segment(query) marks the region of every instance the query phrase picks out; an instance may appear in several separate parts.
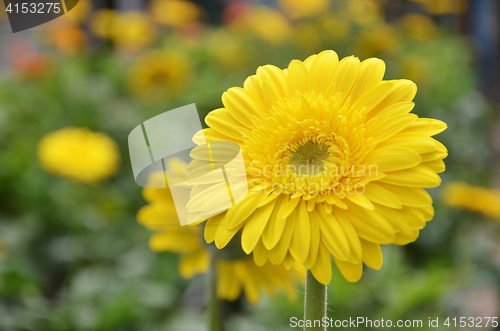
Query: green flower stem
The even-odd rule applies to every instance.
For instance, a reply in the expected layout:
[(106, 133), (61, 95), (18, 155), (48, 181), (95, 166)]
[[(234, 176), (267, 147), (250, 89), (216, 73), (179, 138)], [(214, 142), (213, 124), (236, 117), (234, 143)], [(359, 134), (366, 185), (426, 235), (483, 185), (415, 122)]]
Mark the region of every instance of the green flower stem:
[[(310, 270), (307, 270), (304, 304), (304, 316), (305, 324), (304, 331), (326, 331), (327, 329), (321, 326), (324, 317), (327, 317), (327, 286), (320, 283), (315, 279)], [(308, 326), (307, 321), (311, 321), (312, 326)], [(316, 323), (316, 327), (314, 321), (321, 321)]]
[(216, 264), (218, 257), (216, 252), (212, 257), (211, 266), (210, 271), (208, 275), (209, 281), (209, 290), (208, 315), (209, 331), (224, 331), (223, 308), (222, 302), (217, 296), (217, 275)]

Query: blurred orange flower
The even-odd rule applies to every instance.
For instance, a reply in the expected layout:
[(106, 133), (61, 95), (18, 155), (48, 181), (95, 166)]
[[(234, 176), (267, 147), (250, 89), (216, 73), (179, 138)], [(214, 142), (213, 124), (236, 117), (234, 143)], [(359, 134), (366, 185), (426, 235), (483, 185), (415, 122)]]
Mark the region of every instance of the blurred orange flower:
[(16, 40), (9, 45), (8, 57), (11, 65), (22, 80), (45, 76), (50, 71), (51, 63), (49, 56), (36, 50), (35, 46), (26, 40)]
[(73, 55), (81, 52), (84, 47), (86, 43), (86, 35), (83, 29), (82, 29), (77, 25), (66, 20), (59, 20), (56, 22), (54, 22), (54, 28), (50, 35), (50, 41), (53, 47), (62, 53), (69, 55)]

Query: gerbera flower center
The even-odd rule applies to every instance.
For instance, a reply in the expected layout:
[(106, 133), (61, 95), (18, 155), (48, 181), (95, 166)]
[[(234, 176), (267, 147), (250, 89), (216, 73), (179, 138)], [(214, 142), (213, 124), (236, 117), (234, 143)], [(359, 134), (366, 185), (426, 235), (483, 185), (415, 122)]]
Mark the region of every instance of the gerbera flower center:
[(328, 147), (324, 145), (312, 142), (308, 142), (298, 147), (291, 155), (289, 163), (293, 170), (295, 174), (302, 175), (315, 175), (320, 173), (325, 168), (324, 161), (327, 161), (329, 157)]
[(156, 71), (158, 72), (154, 72), (151, 76), (151, 81), (154, 85), (158, 86), (159, 85), (163, 85), (168, 84), (168, 83), (170, 80), (170, 73), (166, 71)]

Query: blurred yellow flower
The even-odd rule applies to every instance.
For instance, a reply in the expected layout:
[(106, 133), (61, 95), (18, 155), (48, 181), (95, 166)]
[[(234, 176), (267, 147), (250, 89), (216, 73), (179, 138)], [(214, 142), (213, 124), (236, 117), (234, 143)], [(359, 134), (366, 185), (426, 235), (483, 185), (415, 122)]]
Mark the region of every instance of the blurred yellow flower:
[(0, 21), (6, 18), (7, 17), (5, 7), (5, 3), (2, 1), (0, 1)]
[(130, 51), (137, 51), (143, 49), (151, 44), (155, 38), (155, 27), (149, 15), (138, 11), (130, 11), (122, 14), (118, 13), (114, 16), (111, 22), (110, 38), (119, 49)]
[(183, 53), (171, 50), (165, 50), (161, 51), (154, 51), (141, 55), (132, 67), (129, 76), (129, 84), (132, 91), (138, 96), (148, 98), (159, 99), (171, 97), (185, 90), (191, 78), (193, 69), (192, 64), (188, 56)]
[(336, 15), (332, 13), (328, 13), (323, 15), (319, 19), (319, 24), (321, 25), (327, 39), (330, 40), (335, 41), (349, 38), (351, 34), (351, 23), (340, 15)]
[(282, 9), (290, 18), (295, 19), (300, 19), (317, 16), (328, 11), (330, 6), (330, 0), (279, 0), (279, 4)]
[(116, 173), (118, 169), (120, 158), (117, 144), (108, 135), (98, 132), (93, 132), (85, 128), (66, 127), (48, 134), (38, 143), (38, 158), (42, 167), (49, 173), (91, 184), (105, 180)]
[(62, 17), (63, 19), (68, 20), (75, 24), (82, 24), (87, 18), (92, 10), (92, 4), (90, 0), (79, 0), (76, 6), (64, 15)]
[(360, 56), (365, 58), (373, 56), (379, 56), (385, 52), (389, 52), (395, 50), (399, 40), (398, 32), (391, 24), (381, 23), (373, 26), (366, 27), (357, 35), (355, 43)]
[(445, 204), (451, 207), (459, 208), (478, 212), (492, 218), (500, 218), (500, 190), (492, 189), (476, 186), (472, 186), (466, 183), (460, 182), (451, 182), (444, 187), (442, 193), (442, 198)]
[(208, 50), (210, 57), (225, 69), (236, 69), (245, 68), (250, 62), (252, 54), (252, 45), (245, 42), (241, 35), (237, 32), (226, 28), (219, 28), (211, 36), (208, 43)]
[[(255, 262), (259, 265), (269, 261), (277, 265), (291, 266), (295, 260), (311, 272), (319, 283), (329, 284), (332, 274), (332, 257), (339, 270), (348, 281), (355, 282), (361, 278), (364, 264), (379, 271), (383, 263), (381, 245), (393, 244), (404, 245), (417, 240), (420, 231), (435, 216), (431, 198), (424, 188), (438, 187), (442, 181), (438, 174), (445, 170), (444, 158), (448, 155), (446, 147), (432, 137), (446, 129), (447, 125), (439, 120), (419, 117), (412, 112), (417, 88), (413, 82), (406, 80), (383, 80), (386, 65), (382, 60), (373, 58), (362, 61), (352, 56), (340, 60), (334, 51), (328, 50), (311, 56), (304, 61), (293, 60), (285, 70), (271, 65), (260, 66), (255, 75), (248, 77), (242, 87), (231, 88), (221, 96), (225, 107), (210, 112), (205, 119), (208, 128), (196, 134), (193, 140), (200, 145), (216, 141), (230, 141), (239, 145), (247, 165), (243, 178), (248, 180), (249, 191), (243, 200), (226, 211), (224, 203), (213, 198), (227, 194), (227, 187), (216, 185), (205, 190), (206, 186), (193, 188), (187, 212), (209, 217), (205, 229), (205, 239), (223, 249), (235, 235), (241, 234), (241, 246), (247, 254), (253, 253)], [(206, 155), (192, 151), (192, 165), (203, 164)], [(202, 185), (211, 184), (207, 178)], [(189, 168), (195, 172), (196, 165)]]
[(203, 13), (203, 9), (193, 2), (182, 0), (152, 0), (149, 5), (149, 10), (155, 21), (162, 25), (177, 27), (197, 22), (202, 18)]
[(289, 41), (293, 34), (293, 30), (291, 25), (283, 14), (276, 10), (262, 6), (254, 7), (244, 16), (240, 20), (233, 22), (234, 26), (245, 31), (249, 31), (270, 44), (281, 44), (287, 41)]
[(384, 18), (383, 8), (376, 1), (370, 0), (350, 0), (345, 2), (348, 15), (349, 18), (354, 22), (361, 25), (367, 25), (382, 21)]
[(419, 3), (424, 6), (424, 7), (429, 13), (433, 15), (456, 14), (461, 14), (466, 12), (468, 7), (467, 0), (410, 0), (408, 1)]
[(402, 25), (403, 29), (409, 37), (418, 41), (425, 41), (430, 40), (436, 37), (437, 33), (437, 27), (435, 23), (428, 17), (418, 14), (408, 14), (403, 16), (400, 20), (400, 24)]
[(111, 9), (101, 9), (96, 11), (93, 16), (90, 22), (90, 30), (97, 36), (103, 39), (110, 39), (111, 35), (113, 20), (116, 16), (116, 12)]
[[(181, 254), (178, 267), (180, 275), (185, 278), (191, 278), (197, 274), (203, 274), (209, 272), (211, 256), (216, 249), (214, 245), (207, 245), (203, 239), (203, 226), (198, 224), (193, 226), (180, 226), (173, 200), (169, 189), (144, 188), (143, 195), (148, 204), (140, 209), (137, 215), (139, 223), (156, 232), (149, 240), (149, 245), (152, 250), (160, 252), (164, 251)], [(256, 304), (260, 301), (262, 294), (275, 295), (280, 291), (284, 291), (290, 300), (297, 300), (296, 284), (305, 277), (305, 270), (299, 265), (295, 265), (291, 272), (287, 271), (283, 266), (276, 266), (268, 263), (262, 267), (257, 266), (251, 257), (247, 256), (239, 247), (228, 248), (217, 252), (216, 274), (217, 296), (228, 301), (235, 301), (244, 292), (249, 303)], [(186, 175), (186, 163), (180, 159), (172, 158), (168, 162), (168, 168), (172, 175), (183, 177)], [(150, 182), (165, 182), (165, 175), (160, 172), (150, 175)]]

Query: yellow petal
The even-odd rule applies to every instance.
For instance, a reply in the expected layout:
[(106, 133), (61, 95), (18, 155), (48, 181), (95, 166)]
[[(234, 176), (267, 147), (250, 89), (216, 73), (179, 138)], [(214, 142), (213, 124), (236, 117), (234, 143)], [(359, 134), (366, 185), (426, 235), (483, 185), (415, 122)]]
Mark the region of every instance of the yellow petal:
[(410, 229), (415, 230), (420, 230), (424, 228), (426, 224), (426, 219), (422, 212), (417, 208), (410, 207), (406, 207), (402, 210), (395, 210), (395, 213), (400, 215), (399, 216), (400, 220), (408, 224)]
[(311, 228), (310, 224), (309, 215), (307, 209), (306, 203), (302, 200), (297, 211), (295, 211), (295, 222), (294, 233), (292, 239), (290, 243), (290, 253), (297, 262), (303, 264), (306, 260), (309, 254), (311, 243)]
[(351, 253), (349, 261), (356, 264), (362, 262), (362, 250), (359, 236), (356, 230), (352, 224), (345, 215), (342, 211), (337, 208), (333, 208), (333, 213), (336, 218), (343, 229), (347, 239), (348, 239)]
[(389, 222), (376, 211), (369, 211), (356, 206), (352, 204), (348, 204), (348, 211), (342, 213), (349, 219), (359, 235), (362, 238), (369, 241), (381, 244), (390, 244), (394, 240), (395, 234), (394, 229)]
[[(264, 104), (262, 88), (256, 75), (252, 75), (247, 78), (244, 82), (244, 89), (251, 93), (253, 96), (260, 100), (261, 104)], [(255, 115), (260, 118), (261, 116), (259, 115)]]
[(320, 210), (317, 212), (320, 217), (319, 222), (321, 233), (321, 237), (325, 245), (332, 254), (334, 256), (340, 260), (345, 261), (349, 261), (351, 253), (350, 245), (343, 228), (341, 226), (335, 216), (327, 213), (324, 211)]
[(198, 145), (203, 145), (207, 143), (209, 141), (232, 141), (236, 140), (236, 142), (242, 142), (241, 139), (234, 139), (231, 137), (223, 134), (211, 128), (209, 128), (198, 131), (193, 137), (192, 141)]
[(390, 106), (384, 109), (377, 113), (373, 112), (375, 111), (370, 112), (367, 116), (367, 121), (373, 118), (377, 118), (381, 122), (395, 116), (407, 114), (414, 108), (415, 104), (412, 102), (402, 102)]
[(413, 168), (392, 172), (386, 173), (386, 176), (380, 180), (381, 182), (394, 185), (416, 187), (432, 188), (440, 185), (441, 181), (440, 177), (431, 169), (423, 165), (419, 165)]
[(365, 107), (368, 113), (387, 96), (391, 91), (395, 83), (391, 81), (382, 81), (381, 83), (366, 93), (358, 100), (353, 104), (352, 108), (356, 110), (361, 110)]
[[(318, 55), (317, 54), (313, 54), (315, 55), (312, 55), (305, 59), (303, 62), (307, 69), (310, 70), (310, 69), (312, 65), (312, 64)], [(338, 60), (338, 57), (337, 58)]]
[(378, 270), (382, 267), (383, 261), (383, 256), (382, 251), (380, 245), (361, 239), (361, 243), (363, 251), (363, 262), (369, 267), (373, 269)]
[(212, 243), (215, 239), (217, 229), (222, 220), (226, 215), (226, 213), (223, 213), (216, 215), (208, 219), (204, 230), (204, 238), (207, 243)]
[(361, 263), (357, 264), (353, 264), (349, 262), (345, 262), (338, 260), (334, 258), (334, 260), (339, 270), (343, 276), (346, 280), (352, 283), (359, 281), (362, 275), (363, 271), (363, 264)]
[[(338, 63), (338, 56), (335, 52), (330, 50), (326, 50), (318, 54), (314, 59), (309, 70), (309, 91), (315, 91), (317, 95), (320, 93), (324, 95), (332, 82), (332, 74)], [(306, 67), (307, 65), (305, 61)]]
[(437, 148), (436, 144), (434, 143), (433, 139), (428, 136), (421, 134), (401, 134), (401, 133), (379, 143), (376, 147), (381, 149), (390, 147), (397, 148), (406, 148), (414, 151), (420, 154), (434, 152)]
[(283, 100), (283, 98), (288, 97), (288, 91), (287, 78), (283, 71), (277, 67), (272, 65), (266, 65), (258, 68), (257, 71), (257, 77), (262, 87), (264, 87), (265, 82), (269, 83), (273, 88), (279, 101)]
[(236, 272), (232, 262), (224, 261), (218, 261), (216, 269), (217, 293), (217, 298), (224, 299), (229, 301), (233, 301), (240, 297), (242, 288), (238, 280)]
[(222, 100), (225, 107), (231, 115), (243, 125), (250, 128), (253, 124), (251, 120), (251, 115), (259, 117), (263, 116), (261, 115), (265, 110), (265, 105), (261, 101), (246, 90), (241, 88), (236, 87), (230, 89), (222, 95)]
[(264, 193), (258, 194), (249, 193), (243, 200), (231, 208), (227, 211), (226, 220), (226, 225), (229, 230), (239, 226), (246, 221), (249, 216), (256, 210), (256, 206), (267, 196)]
[(357, 193), (353, 191), (346, 193), (346, 198), (350, 201), (358, 205), (359, 206), (368, 210), (374, 210), (374, 207), (371, 201), (365, 195), (361, 194), (357, 194)]
[(226, 109), (222, 108), (223, 109), (217, 109), (212, 111), (206, 116), (205, 121), (212, 129), (224, 135), (232, 138), (238, 140), (242, 140), (242, 134), (236, 129), (243, 125), (235, 119)]
[(329, 252), (324, 243), (320, 241), (319, 249), (317, 257), (316, 262), (310, 270), (316, 280), (324, 285), (328, 285), (331, 281), (332, 272), (331, 257)]
[(301, 200), (300, 198), (293, 198), (289, 200), (288, 201), (287, 205), (283, 213), (282, 217), (285, 218), (286, 218), (293, 213)]
[(308, 92), (308, 71), (306, 67), (302, 62), (297, 60), (293, 60), (290, 64), (288, 68), (288, 75), (287, 73), (289, 89), (290, 96), (295, 96), (296, 92), (298, 92), (302, 94)]
[(311, 269), (313, 265), (315, 265), (318, 255), (318, 251), (320, 244), (321, 237), (319, 224), (320, 220), (318, 215), (316, 213), (312, 213), (308, 212), (310, 222), (311, 234), (311, 241), (309, 255), (304, 263), (304, 267), (307, 269)]
[(422, 162), (422, 157), (416, 152), (409, 149), (401, 148), (384, 148), (382, 149), (376, 149), (368, 154), (364, 161), (369, 166), (377, 166), (377, 171), (383, 173), (401, 170), (405, 169), (412, 168), (418, 165)]
[(266, 263), (268, 259), (268, 252), (266, 248), (264, 246), (261, 240), (260, 240), (255, 247), (254, 251), (253, 252), (253, 257), (256, 265), (260, 267), (264, 266)]
[(228, 230), (223, 219), (219, 225), (216, 232), (215, 239), (215, 244), (218, 249), (221, 249), (225, 247), (238, 231), (239, 231), (243, 224), (242, 224), (234, 229)]
[(389, 190), (382, 185), (376, 184), (372, 182), (365, 186), (365, 190), (364, 195), (372, 201), (388, 207), (396, 208), (397, 209), (401, 209), (403, 205), (400, 199)]
[(276, 92), (273, 87), (268, 81), (264, 81), (262, 85), (263, 96), (265, 104), (268, 110), (272, 109), (275, 103), (279, 101), (279, 99)]
[(243, 228), (241, 242), (243, 250), (249, 255), (253, 250), (260, 239), (272, 213), (276, 203), (276, 200), (273, 200), (272, 202), (262, 207), (257, 209), (250, 217)]
[(387, 120), (377, 124), (374, 128), (367, 133), (370, 136), (374, 138), (374, 142), (380, 142), (391, 137), (400, 132), (407, 127), (417, 120), (418, 116), (414, 114), (406, 114), (402, 115), (395, 116)]
[(436, 119), (424, 118), (420, 118), (417, 120), (402, 131), (402, 133), (423, 134), (430, 136), (433, 136), (439, 134), (447, 128), (447, 124), (441, 121)]
[(210, 264), (210, 259), (209, 255), (207, 251), (203, 249), (199, 249), (182, 255), (179, 261), (179, 273), (183, 278), (188, 279), (199, 273), (205, 273), (209, 270)]
[(428, 192), (421, 188), (409, 187), (393, 185), (388, 184), (384, 183), (377, 184), (384, 188), (399, 199), (403, 205), (414, 207), (426, 207), (432, 204), (432, 199)]
[(382, 60), (374, 58), (370, 58), (363, 61), (360, 66), (359, 74), (353, 87), (350, 93), (351, 99), (353, 103), (357, 102), (359, 98), (360, 98), (370, 90), (378, 85), (382, 81), (385, 71), (385, 64)]
[(348, 57), (341, 60), (336, 67), (333, 73), (332, 80), (331, 80), (336, 86), (336, 92), (341, 92), (342, 99), (337, 101), (341, 104), (348, 96), (355, 82), (359, 72), (360, 68), (360, 63), (358, 58)]
[(435, 160), (423, 163), (426, 166), (430, 168), (436, 172), (437, 173), (441, 173), (445, 171), (446, 167), (445, 163), (441, 160)]
[(277, 245), (270, 251), (269, 258), (272, 263), (277, 265), (282, 264), (287, 254), (294, 231), (295, 227), (295, 213), (292, 213), (286, 220), (286, 224), (282, 235)]
[(188, 248), (197, 248), (200, 244), (198, 239), (195, 233), (191, 232), (180, 227), (176, 229), (171, 229), (167, 232), (153, 234), (149, 240), (149, 247), (154, 251), (168, 251), (177, 253), (185, 251)]
[(417, 90), (417, 86), (411, 81), (402, 79), (404, 80), (395, 80), (394, 85), (390, 93), (375, 107), (371, 111), (376, 114), (380, 112), (386, 108), (398, 103), (412, 101), (416, 94)]
[(289, 199), (288, 195), (282, 195), (279, 197), (270, 219), (262, 235), (262, 240), (265, 247), (269, 250), (273, 249), (278, 243), (282, 235), (286, 225), (286, 219), (282, 218), (281, 216), (285, 207), (286, 207)]

